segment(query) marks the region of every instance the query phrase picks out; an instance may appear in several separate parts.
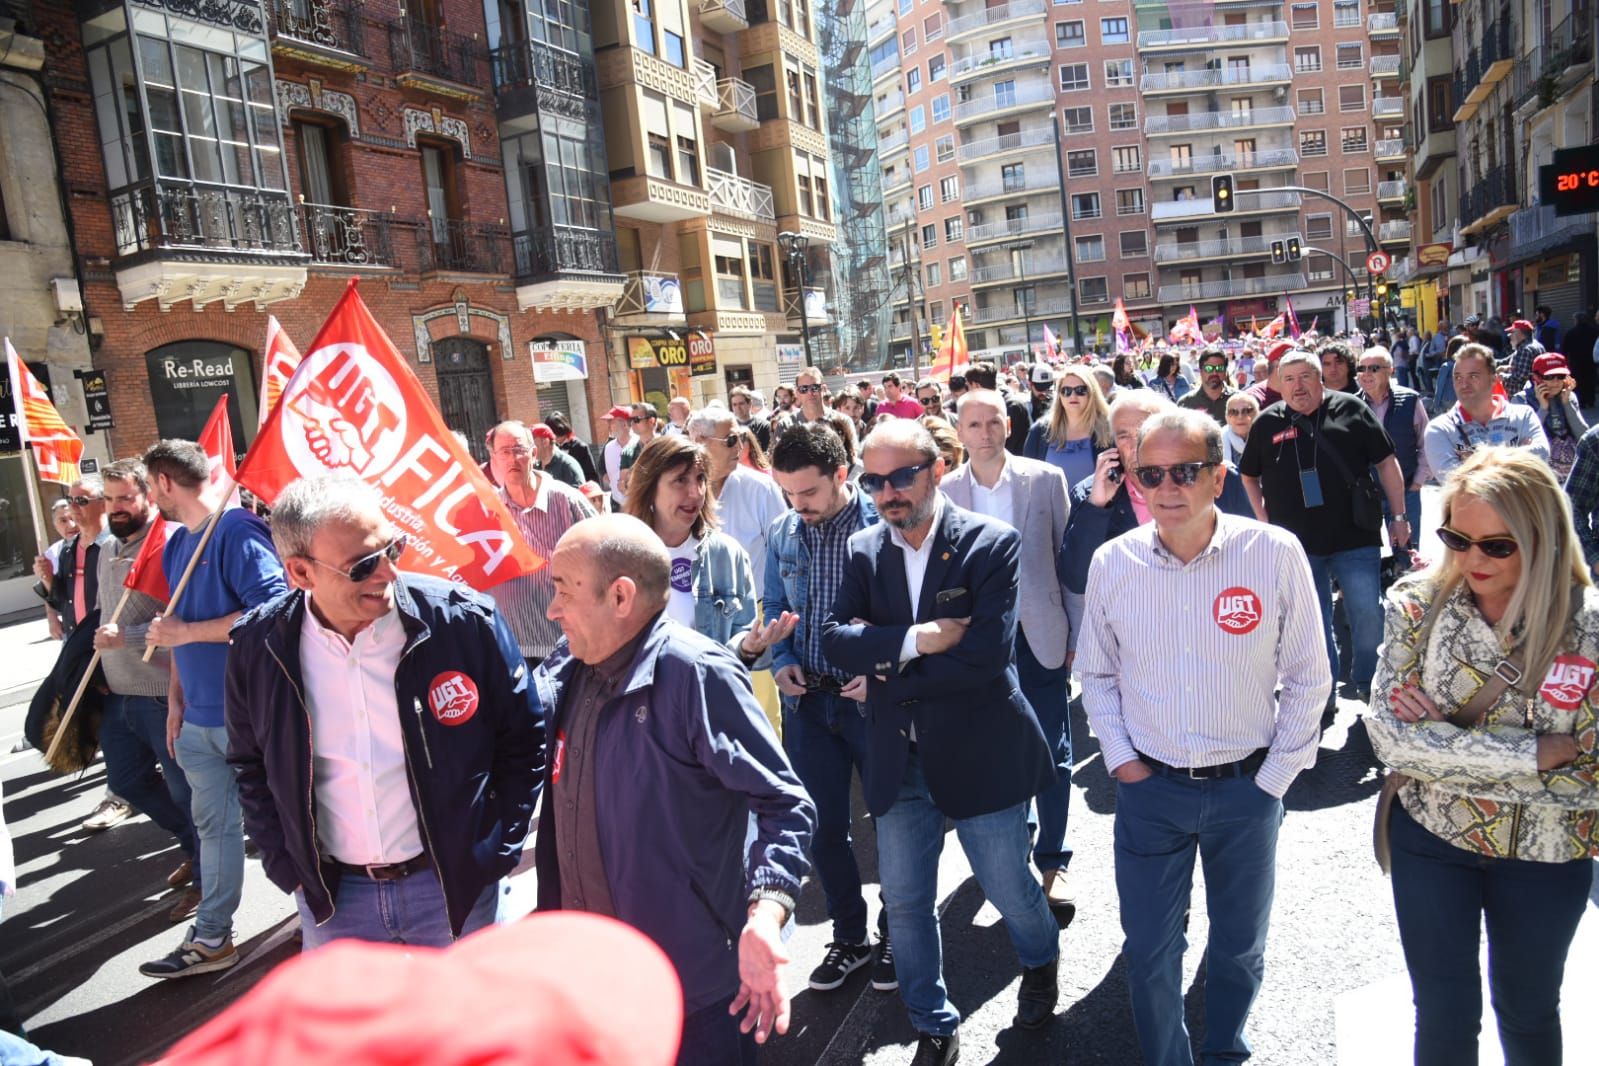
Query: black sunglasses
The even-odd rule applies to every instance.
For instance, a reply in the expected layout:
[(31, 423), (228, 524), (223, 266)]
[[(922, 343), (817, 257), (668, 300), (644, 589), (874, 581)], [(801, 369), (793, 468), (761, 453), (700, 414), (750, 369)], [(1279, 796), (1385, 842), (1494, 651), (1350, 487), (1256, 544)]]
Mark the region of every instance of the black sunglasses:
[(940, 402), (939, 398), (935, 396), (930, 397), (924, 397), (920, 398), (920, 403), (925, 407), (931, 407), (938, 406)]
[(1134, 469), (1135, 476), (1145, 488), (1152, 489), (1159, 487), (1169, 473), (1174, 484), (1180, 487), (1188, 487), (1194, 485), (1202, 470), (1219, 465), (1208, 461), (1175, 464), (1167, 467), (1155, 466), (1139, 466)]
[(915, 465), (902, 467), (885, 475), (865, 473), (860, 476), (859, 483), (862, 490), (873, 496), (880, 494), (889, 486), (898, 491), (903, 491), (909, 488), (920, 473), (930, 467), (930, 461)]
[(68, 496), (64, 498), (73, 506), (84, 507), (88, 506), (95, 502), (99, 502), (104, 498), (99, 496)]
[(630, 422), (634, 424), (639, 424), (648, 421), (653, 421), (656, 419), (652, 416), (635, 416), (630, 418)]
[(1086, 385), (1061, 385), (1058, 390), (1060, 395), (1065, 396), (1087, 397), (1091, 388)]
[(824, 386), (821, 384), (808, 384), (806, 385), (796, 385), (796, 390), (799, 394), (822, 393)]
[(1511, 537), (1491, 537), (1480, 539), (1473, 539), (1442, 525), (1436, 531), (1439, 538), (1446, 548), (1457, 553), (1465, 553), (1475, 546), (1487, 557), (1493, 559), (1505, 559), (1519, 551), (1519, 544)]
[(325, 568), (341, 574), (353, 583), (360, 583), (372, 577), (380, 563), (385, 558), (392, 564), (396, 564), (406, 548), (408, 540), (405, 536), (399, 536), (382, 548), (357, 560), (347, 569), (341, 569), (311, 557), (312, 562)]
[(1204, 372), (1225, 372), (1228, 366), (1224, 363), (1216, 364), (1215, 362), (1208, 364), (1203, 364), (1200, 369)]

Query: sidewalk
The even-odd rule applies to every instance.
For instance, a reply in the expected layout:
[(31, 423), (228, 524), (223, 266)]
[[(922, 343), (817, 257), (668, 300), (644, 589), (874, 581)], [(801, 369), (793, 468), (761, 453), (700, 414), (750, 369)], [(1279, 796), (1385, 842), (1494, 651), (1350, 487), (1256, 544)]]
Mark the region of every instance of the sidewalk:
[(56, 661), (59, 645), (51, 639), (42, 612), (35, 611), (32, 618), (0, 626), (0, 664), (4, 664), (4, 671), (0, 678), (0, 709), (27, 703), (40, 682), (52, 669)]

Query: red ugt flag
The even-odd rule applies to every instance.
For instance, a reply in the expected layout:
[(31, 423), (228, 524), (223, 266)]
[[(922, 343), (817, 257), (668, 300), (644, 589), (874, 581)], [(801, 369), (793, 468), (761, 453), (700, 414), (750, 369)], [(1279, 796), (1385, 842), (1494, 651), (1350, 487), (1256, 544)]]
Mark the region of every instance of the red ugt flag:
[(155, 518), (125, 579), (123, 586), (146, 594), (164, 603), (170, 602), (170, 590), (163, 570), (162, 559), (168, 532), (166, 520), (158, 514)]
[(32, 443), (39, 480), (69, 486), (80, 477), (79, 461), (84, 449), (83, 442), (67, 425), (53, 405), (45, 388), (32, 373), (6, 337), (3, 350), (8, 363), (14, 410), (20, 441), (25, 446)]
[(262, 394), (259, 409), (258, 426), (264, 426), (280, 399), (290, 377), (303, 358), (275, 317), (269, 315), (266, 341), (263, 355)]
[(285, 486), (300, 477), (346, 470), (380, 490), (388, 519), (409, 540), (400, 568), (460, 581), (480, 590), (535, 571), (545, 562), (524, 541), (494, 488), (452, 433), (401, 355), (368, 310), (352, 282), (287, 383), (281, 398), (237, 471), (237, 480), (271, 506)]
[(232, 436), (228, 408), (229, 394), (223, 394), (210, 415), (198, 442), (207, 455), (209, 473), (206, 497), (214, 501), (227, 496), (225, 507), (240, 507), (236, 478), (237, 461)]

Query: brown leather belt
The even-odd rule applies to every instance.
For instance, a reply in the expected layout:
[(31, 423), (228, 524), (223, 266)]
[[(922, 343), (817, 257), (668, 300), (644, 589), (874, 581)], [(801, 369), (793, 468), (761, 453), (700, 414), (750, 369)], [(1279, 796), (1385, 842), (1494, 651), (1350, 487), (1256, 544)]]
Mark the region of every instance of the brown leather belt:
[(398, 863), (383, 865), (355, 865), (338, 862), (337, 866), (341, 873), (362, 877), (376, 881), (393, 881), (400, 880), (430, 867), (430, 862), (425, 852), (410, 859)]

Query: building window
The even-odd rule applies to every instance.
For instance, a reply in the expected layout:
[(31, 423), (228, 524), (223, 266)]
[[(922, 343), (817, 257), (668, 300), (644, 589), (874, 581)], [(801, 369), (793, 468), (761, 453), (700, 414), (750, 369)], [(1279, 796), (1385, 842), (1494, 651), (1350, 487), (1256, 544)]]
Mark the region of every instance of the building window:
[(919, 92), (921, 88), (921, 68), (918, 66), (907, 68), (905, 90), (908, 94), (913, 94)]
[(1014, 163), (1001, 166), (1002, 190), (1006, 192), (1019, 191), (1025, 189), (1026, 183), (1024, 164)]
[(1341, 129), (1341, 143), (1343, 152), (1347, 154), (1362, 153), (1369, 151), (1367, 127), (1359, 126), (1357, 127), (1345, 127)]
[(1322, 191), (1330, 191), (1330, 175), (1328, 171), (1303, 172), (1302, 177), (1303, 184), (1308, 187)]
[(344, 190), (343, 169), (340, 165), (343, 145), (342, 139), (331, 127), (295, 120), (293, 127), (296, 143), (302, 194), (309, 205), (349, 206), (348, 196)]
[(1072, 219), (1077, 220), (1093, 220), (1101, 217), (1100, 193), (1094, 192), (1072, 194), (1071, 199)]
[(1120, 231), (1119, 238), (1120, 253), (1123, 258), (1141, 258), (1148, 256), (1148, 239), (1147, 232), (1143, 230)]
[(925, 249), (930, 249), (938, 246), (938, 234), (936, 224), (930, 223), (924, 224), (921, 228), (921, 246)]
[(1305, 258), (1307, 280), (1312, 283), (1333, 281), (1333, 263), (1330, 257), (1313, 253)]
[(1453, 107), (1451, 75), (1443, 75), (1427, 79), (1427, 88), (1428, 132), (1445, 132), (1453, 128)]
[(1112, 148), (1113, 158), (1113, 172), (1119, 174), (1140, 172), (1142, 168), (1140, 146), (1120, 146)]
[(1419, 6), (1424, 10), (1424, 33), (1428, 40), (1449, 35), (1453, 24), (1453, 5), (1450, 0), (1424, 0)]
[(667, 136), (650, 132), (648, 136), (648, 152), (646, 162), (647, 173), (651, 176), (673, 181), (673, 173), (671, 143)]
[(453, 153), (439, 146), (419, 143), (419, 152), (422, 165), (423, 186), (435, 244), (447, 244), (451, 243), (450, 222), (460, 219), (459, 186)]
[(1077, 263), (1103, 262), (1106, 256), (1104, 236), (1095, 234), (1075, 238), (1074, 243)]
[(1366, 107), (1365, 86), (1361, 83), (1345, 84), (1339, 86), (1339, 100), (1341, 112), (1347, 112), (1364, 111)]
[(1319, 27), (1319, 5), (1315, 2), (1307, 3), (1293, 3), (1291, 9), (1291, 27), (1295, 30), (1312, 30)]
[(967, 262), (965, 256), (957, 256), (951, 258), (948, 262), (950, 282), (964, 281), (968, 277)]
[(913, 152), (913, 166), (914, 172), (919, 173), (928, 169), (930, 165), (929, 154), (929, 148), (925, 145), (920, 145), (915, 148)]
[(931, 105), (932, 121), (937, 122), (943, 122), (949, 120), (951, 113), (951, 104), (949, 96), (946, 92), (934, 98)]
[(1069, 176), (1074, 177), (1096, 176), (1098, 172), (1097, 153), (1092, 149), (1069, 151), (1067, 155)]
[(815, 209), (811, 177), (806, 173), (797, 174), (797, 183), (800, 214), (809, 217), (814, 217)]
[(1365, 195), (1371, 193), (1371, 173), (1369, 168), (1344, 169), (1343, 176), (1344, 194), (1349, 195)]
[(914, 26), (905, 30), (901, 35), (901, 44), (902, 54), (907, 56), (913, 54), (917, 49), (917, 33)]
[(679, 181), (684, 184), (698, 186), (700, 182), (697, 144), (694, 139), (680, 135), (676, 138), (677, 148)]
[(1140, 187), (1130, 189), (1120, 189), (1116, 192), (1118, 216), (1126, 216), (1141, 215), (1145, 213), (1144, 192)]
[(942, 283), (942, 265), (937, 262), (929, 262), (925, 268), (925, 286), (929, 288), (940, 286)]
[(684, 39), (680, 34), (668, 30), (663, 32), (663, 46), (662, 55), (669, 63), (680, 68), (686, 68), (687, 63)]
[(1101, 44), (1124, 43), (1129, 43), (1129, 20), (1125, 17), (1108, 17), (1100, 19), (1101, 37)]
[(931, 184), (918, 187), (917, 194), (917, 200), (919, 209), (927, 210), (933, 208), (933, 190)]
[(1115, 131), (1136, 129), (1138, 124), (1136, 105), (1131, 103), (1111, 103), (1109, 107), (1109, 129)]
[(963, 221), (961, 217), (955, 216), (944, 220), (944, 235), (946, 243), (955, 243), (963, 240)]
[(652, 54), (656, 53), (655, 32), (653, 13), (653, 0), (631, 0), (635, 45), (643, 51)]
[(924, 20), (923, 32), (924, 40), (930, 42), (941, 38), (944, 31), (941, 15), (933, 14)]
[(1134, 85), (1133, 61), (1129, 59), (1105, 60), (1105, 82), (1107, 87), (1130, 87)]
[(955, 144), (953, 135), (944, 135), (937, 138), (934, 143), (936, 158), (939, 163), (946, 163), (952, 161), (955, 157)]
[(1339, 43), (1336, 47), (1336, 63), (1338, 70), (1361, 69), (1364, 65), (1364, 53), (1363, 46), (1359, 43)]
[(1094, 277), (1082, 278), (1079, 283), (1079, 294), (1081, 303), (1088, 305), (1101, 304), (1109, 302), (1108, 281), (1106, 277)]
[(1092, 133), (1093, 129), (1093, 112), (1091, 107), (1085, 107), (1067, 108), (1062, 111), (1063, 133), (1068, 134)]
[(930, 322), (940, 323), (945, 321), (944, 314), (944, 302), (941, 300), (935, 300), (928, 303), (928, 317)]
[(1294, 48), (1294, 64), (1296, 73), (1314, 73), (1322, 70), (1321, 51), (1319, 46), (1303, 46)]
[(1062, 92), (1089, 90), (1090, 82), (1087, 63), (1077, 63), (1060, 66), (1059, 71), (1060, 88)]
[(1056, 47), (1061, 48), (1074, 48), (1086, 46), (1086, 38), (1083, 21), (1078, 20), (1059, 22), (1055, 23), (1055, 31)]
[(1306, 239), (1311, 241), (1331, 240), (1333, 232), (1332, 216), (1328, 214), (1313, 214), (1306, 217)]
[(924, 106), (918, 105), (909, 110), (909, 129), (911, 134), (917, 134), (923, 132), (926, 126), (926, 114)]
[(946, 61), (944, 55), (935, 55), (927, 60), (928, 78), (929, 82), (943, 80), (946, 73)]
[(940, 179), (940, 199), (944, 204), (960, 199), (960, 180), (958, 176), (949, 176)]
[(1147, 300), (1151, 298), (1151, 285), (1149, 275), (1145, 273), (1123, 275), (1123, 293), (1127, 300)]
[(1299, 150), (1302, 157), (1325, 156), (1327, 152), (1327, 136), (1325, 130), (1314, 130), (1312, 131), (1300, 131), (1299, 138)]
[(1360, 25), (1360, 9), (1359, 0), (1334, 0), (1334, 26), (1341, 28), (1353, 27)]
[(1302, 116), (1310, 116), (1325, 114), (1324, 97), (1324, 91), (1320, 88), (1298, 90), (1298, 113)]

